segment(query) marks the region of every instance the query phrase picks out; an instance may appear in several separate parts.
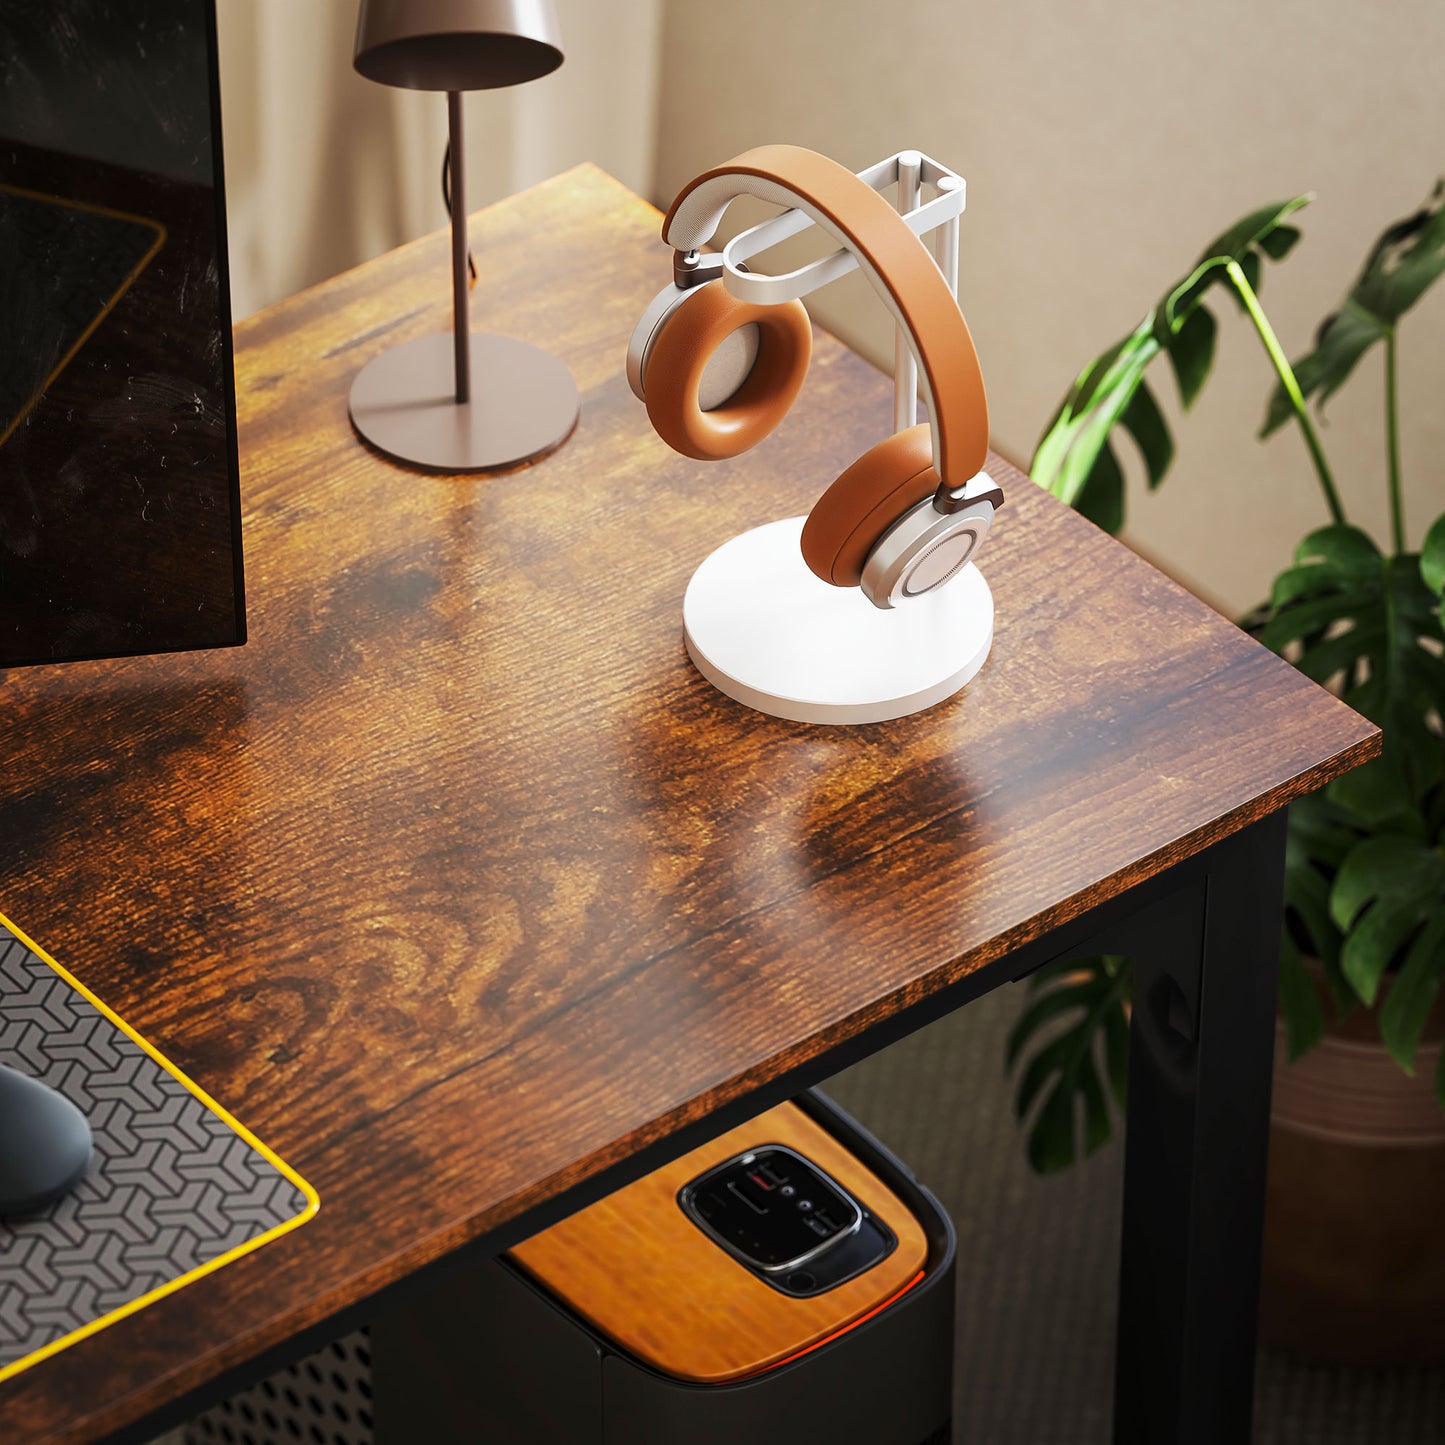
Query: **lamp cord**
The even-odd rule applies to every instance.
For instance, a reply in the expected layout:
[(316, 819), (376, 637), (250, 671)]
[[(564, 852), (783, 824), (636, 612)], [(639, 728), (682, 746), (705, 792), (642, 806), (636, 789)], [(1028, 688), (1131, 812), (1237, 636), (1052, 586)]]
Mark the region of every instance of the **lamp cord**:
[[(450, 175), (451, 171), (451, 152), (450, 139), (448, 139), (444, 154), (441, 178), (443, 201), (449, 221), (452, 215)], [(468, 248), (467, 259), (470, 287), (476, 284), (478, 272), (470, 250)]]

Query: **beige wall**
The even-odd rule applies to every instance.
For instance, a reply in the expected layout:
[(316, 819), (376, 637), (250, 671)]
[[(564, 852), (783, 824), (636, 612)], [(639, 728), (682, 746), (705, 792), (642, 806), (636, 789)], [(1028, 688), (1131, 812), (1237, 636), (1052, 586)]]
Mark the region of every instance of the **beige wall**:
[[(447, 130), (444, 96), (382, 87), (359, 77), (351, 67), (357, 0), (217, 0), (233, 303), (237, 317), (416, 236), (446, 225), (439, 181)], [(638, 190), (647, 190), (653, 170), (657, 60), (662, 0), (632, 0), (615, 6), (588, 0), (556, 0), (567, 59), (554, 74), (522, 87), (467, 96), (467, 206), (472, 210), (585, 160), (593, 160)]]
[[(1212, 235), (1251, 206), (1312, 188), (1320, 198), (1304, 212), (1305, 242), (1265, 285), (1265, 303), (1293, 355), (1346, 288), (1376, 232), (1421, 200), (1445, 159), (1445, 88), (1438, 81), (1445, 17), (1440, 0), (1394, 0), (1387, 6), (1324, 0), (1220, 0), (1189, 6), (1133, 0), (1027, 0), (966, 6), (940, 0), (749, 0), (557, 0), (569, 60), (542, 82), (468, 98), (469, 204), (475, 207), (588, 159), (662, 203), (694, 171), (763, 140), (788, 140), (820, 148), (857, 167), (908, 144), (932, 153), (968, 176), (962, 292), (989, 383), (996, 446), (1022, 462), (1077, 368), (1131, 326)], [(237, 316), (445, 222), (438, 185), (446, 110), (439, 96), (392, 91), (357, 78), (350, 66), (355, 0), (218, 0), (234, 294)], [(1325, 517), (1303, 451), (1291, 430), (1262, 445), (1253, 440), (1272, 375), (1253, 335), (1225, 303), (1218, 371), (1194, 413), (1175, 427), (1181, 456), (1162, 491), (1150, 497), (1131, 479), (1132, 540), (1232, 611), (1253, 602), (1304, 531)], [(1401, 352), (1408, 508), (1414, 540), (1445, 497), (1445, 285), (1407, 320)], [(1379, 357), (1332, 406), (1324, 435), (1353, 516), (1382, 536)], [(878, 306), (855, 276), (809, 303), (817, 316), (884, 363), (893, 350)], [(1172, 381), (1160, 374), (1158, 394), (1172, 404)]]
[[(754, 143), (785, 140), (823, 149), (856, 168), (906, 145), (920, 148), (964, 173), (970, 190), (963, 230), (962, 297), (988, 378), (996, 446), (1023, 462), (1078, 367), (1129, 328), (1214, 234), (1253, 206), (1313, 188), (1320, 198), (1304, 212), (1305, 241), (1264, 286), (1264, 301), (1291, 355), (1305, 349), (1317, 321), (1341, 297), (1378, 230), (1422, 200), (1445, 161), (1444, 6), (1437, 0), (1345, 4), (1337, 0), (1216, 0), (1188, 5), (1147, 0), (1031, 0), (965, 5), (946, 0), (666, 0), (655, 197), (664, 202), (692, 173)], [(1326, 517), (1296, 434), (1253, 441), (1273, 375), (1253, 335), (1224, 302), (1218, 372), (1195, 410), (1176, 430), (1181, 455), (1163, 489), (1151, 498), (1131, 481), (1132, 536), (1140, 545), (1234, 611), (1258, 597), (1300, 534)], [(1406, 322), (1401, 353), (1409, 511), (1415, 541), (1445, 498), (1445, 283)], [(1351, 512), (1383, 537), (1379, 356), (1331, 407), (1324, 435)], [(893, 353), (881, 312), (855, 277), (819, 297), (814, 313), (880, 359)], [(1159, 375), (1159, 396), (1172, 399), (1172, 379)]]

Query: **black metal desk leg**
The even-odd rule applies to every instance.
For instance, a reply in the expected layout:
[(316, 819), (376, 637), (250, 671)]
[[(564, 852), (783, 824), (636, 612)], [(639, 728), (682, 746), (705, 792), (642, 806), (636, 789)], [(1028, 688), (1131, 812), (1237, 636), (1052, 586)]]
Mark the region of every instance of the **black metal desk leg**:
[(1244, 1445), (1250, 1438), (1257, 1303), (1282, 895), (1285, 815), (1281, 811), (1210, 849), (1199, 929), (1188, 928), (1177, 953), (1149, 948), (1136, 957), (1127, 1132), (1114, 1438), (1117, 1445)]

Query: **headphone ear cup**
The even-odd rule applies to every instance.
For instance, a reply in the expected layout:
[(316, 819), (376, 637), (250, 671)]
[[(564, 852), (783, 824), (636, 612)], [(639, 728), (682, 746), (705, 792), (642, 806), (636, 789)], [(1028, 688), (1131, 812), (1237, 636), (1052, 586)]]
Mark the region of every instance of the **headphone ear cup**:
[(801, 537), (801, 553), (810, 570), (822, 580), (840, 587), (858, 586), (868, 554), (891, 525), (908, 510), (936, 492), (940, 478), (934, 468), (930, 427), (921, 423), (893, 435), (868, 450), (840, 474), (820, 498), (806, 520)]
[[(645, 366), (645, 393), (648, 415), (657, 433), (674, 450), (699, 460), (718, 460), (738, 455), (766, 437), (787, 413), (802, 386), (811, 357), (812, 333), (806, 310), (797, 300), (775, 305), (759, 305), (734, 299), (718, 280), (703, 284), (662, 323)], [(757, 326), (757, 356), (738, 388), (718, 405), (704, 411), (700, 398), (707, 365), (729, 336), (750, 325)]]

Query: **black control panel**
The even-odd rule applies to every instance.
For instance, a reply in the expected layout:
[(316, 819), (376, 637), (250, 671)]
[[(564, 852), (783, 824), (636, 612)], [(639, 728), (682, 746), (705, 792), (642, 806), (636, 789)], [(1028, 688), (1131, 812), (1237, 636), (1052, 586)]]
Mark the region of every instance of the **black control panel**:
[(740, 1154), (691, 1181), (679, 1192), (678, 1201), (685, 1213), (706, 1233), (753, 1272), (784, 1293), (802, 1296), (817, 1294), (859, 1274), (892, 1251), (897, 1239), (852, 1197), (813, 1163), (786, 1146), (770, 1144)]

